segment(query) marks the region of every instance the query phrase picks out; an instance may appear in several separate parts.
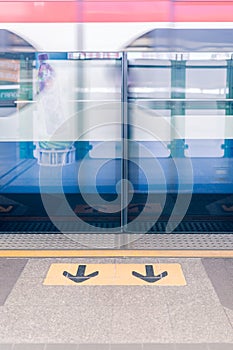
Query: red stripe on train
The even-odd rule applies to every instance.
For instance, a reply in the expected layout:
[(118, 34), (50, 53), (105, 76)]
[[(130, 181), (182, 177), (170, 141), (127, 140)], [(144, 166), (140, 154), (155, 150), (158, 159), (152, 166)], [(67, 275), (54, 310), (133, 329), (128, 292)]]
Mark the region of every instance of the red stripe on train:
[(23, 2), (19, 1), (0, 1), (0, 23), (60, 23), (69, 22), (73, 23), (78, 22), (172, 22), (233, 22), (233, 1), (182, 1), (172, 2), (169, 0), (131, 1), (86, 1), (81, 4), (75, 1), (47, 1), (35, 2), (27, 1)]

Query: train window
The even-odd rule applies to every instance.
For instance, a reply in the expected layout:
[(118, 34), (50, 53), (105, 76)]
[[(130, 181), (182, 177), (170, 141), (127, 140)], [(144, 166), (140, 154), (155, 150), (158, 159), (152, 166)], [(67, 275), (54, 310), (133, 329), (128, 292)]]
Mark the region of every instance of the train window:
[(161, 99), (170, 98), (171, 94), (171, 73), (170, 64), (168, 61), (154, 60), (155, 61), (147, 60), (137, 60), (133, 61), (129, 61), (128, 86), (128, 92), (130, 98), (144, 99), (159, 98)]
[(226, 81), (227, 67), (226, 62), (222, 61), (213, 62), (209, 61), (205, 62), (199, 61), (188, 61), (186, 64), (186, 99), (222, 99), (226, 98)]
[[(186, 136), (185, 143), (187, 148), (185, 150), (185, 156), (190, 157), (224, 157), (224, 151), (222, 145), (224, 144), (225, 126), (225, 110), (218, 110), (216, 106), (216, 109), (210, 110), (212, 109), (204, 110), (200, 109), (192, 110), (187, 110), (185, 118), (186, 130)], [(190, 137), (195, 133), (195, 139)]]
[(131, 104), (129, 110), (129, 138), (131, 142), (129, 144), (129, 155), (131, 159), (138, 158), (170, 157), (170, 149), (168, 148), (170, 137), (170, 123), (171, 111), (168, 107), (166, 100), (171, 98), (171, 63), (168, 59), (148, 58), (149, 56), (144, 59), (139, 54), (130, 53), (128, 76), (128, 97)]
[(93, 159), (95, 158), (102, 159), (112, 159), (121, 158), (122, 154), (121, 143), (121, 62), (114, 54), (106, 59), (101, 59), (101, 52), (97, 57), (93, 57), (93, 53), (89, 53), (88, 59), (77, 61), (78, 66), (77, 93), (77, 109), (79, 110), (78, 117), (80, 121), (78, 128), (80, 129), (79, 136), (79, 142), (78, 147), (82, 147), (82, 143), (89, 142), (89, 157)]
[(121, 98), (121, 61), (112, 59), (106, 60), (97, 60), (87, 60), (83, 61), (81, 60), (77, 62), (77, 72), (78, 76), (77, 83), (77, 90), (79, 97), (83, 98), (86, 102), (101, 101), (103, 102), (108, 101), (119, 101)]
[[(225, 116), (226, 112), (226, 105), (223, 103), (221, 104), (217, 101), (226, 100), (227, 86), (227, 66), (226, 61), (201, 60), (197, 61), (186, 61), (186, 77), (185, 84), (186, 100), (187, 100), (185, 113), (186, 117), (186, 130), (187, 135), (185, 142), (188, 148), (185, 151), (185, 156), (192, 157), (221, 157), (225, 154), (222, 146), (224, 142), (225, 121), (224, 117), (221, 119), (216, 117), (220, 116)], [(197, 128), (198, 132), (198, 138), (194, 139), (189, 138), (190, 131)], [(201, 119), (201, 116), (209, 117)], [(218, 135), (215, 134), (218, 129)]]
[(170, 157), (170, 152), (169, 146), (171, 135), (171, 130), (170, 126), (171, 120), (171, 111), (168, 109), (156, 109), (156, 110), (148, 108), (147, 103), (139, 102), (140, 104), (135, 103), (129, 106), (129, 141), (130, 139), (129, 148), (129, 154), (130, 158), (145, 157), (143, 158), (164, 157)]
[(223, 140), (204, 140), (200, 139), (198, 140), (186, 139), (185, 141), (187, 148), (185, 151), (185, 156), (188, 157), (217, 157), (223, 157), (224, 153), (223, 148), (222, 150)]
[(34, 54), (35, 50), (32, 45), (22, 38), (14, 33), (4, 29), (0, 29), (0, 117), (6, 117), (14, 114), (16, 118), (18, 112), (33, 99), (33, 72)]

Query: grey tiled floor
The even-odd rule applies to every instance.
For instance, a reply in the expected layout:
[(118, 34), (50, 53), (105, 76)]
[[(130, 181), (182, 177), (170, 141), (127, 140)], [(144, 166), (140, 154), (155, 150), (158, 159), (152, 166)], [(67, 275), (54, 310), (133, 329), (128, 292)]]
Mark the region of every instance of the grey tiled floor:
[[(201, 259), (136, 258), (80, 259), (63, 258), (65, 259), (29, 259), (25, 267), (5, 302), (0, 308), (0, 350), (130, 350), (219, 350), (229, 350), (233, 348), (233, 310), (225, 308), (221, 303), (218, 294), (205, 270)], [(49, 286), (42, 285), (51, 264), (57, 262), (82, 264), (95, 263), (180, 263), (187, 282), (186, 286), (175, 287), (157, 286)]]
[[(27, 259), (0, 259), (0, 305), (4, 305), (5, 302), (9, 294), (14, 286), (19, 276), (23, 270), (27, 262)], [(7, 279), (7, 284), (6, 281), (6, 277)]]
[[(232, 326), (229, 321), (214, 289), (210, 281), (206, 276), (206, 273), (199, 259), (183, 259), (181, 263), (183, 271), (188, 285), (182, 288), (178, 287), (170, 287), (164, 288), (164, 292), (169, 311), (171, 321), (174, 332), (175, 342), (191, 343), (193, 340), (205, 343), (212, 342), (218, 342), (233, 341), (233, 331)], [(165, 259), (159, 259), (160, 263)]]

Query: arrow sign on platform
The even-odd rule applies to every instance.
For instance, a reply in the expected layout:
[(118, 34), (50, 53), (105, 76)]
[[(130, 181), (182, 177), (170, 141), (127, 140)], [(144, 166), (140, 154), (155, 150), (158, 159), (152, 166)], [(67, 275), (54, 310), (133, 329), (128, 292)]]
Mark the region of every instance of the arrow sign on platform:
[(76, 283), (81, 283), (89, 279), (98, 275), (100, 273), (97, 271), (92, 273), (86, 276), (85, 275), (86, 265), (79, 265), (78, 268), (76, 275), (73, 275), (66, 271), (63, 272), (63, 276), (64, 276)]
[(153, 265), (145, 265), (146, 270), (146, 274), (145, 276), (135, 271), (132, 272), (132, 275), (143, 280), (147, 282), (152, 283), (156, 282), (160, 280), (168, 275), (168, 273), (169, 272), (165, 271), (160, 274), (156, 276), (155, 276), (154, 272)]
[(46, 285), (59, 285), (85, 288), (85, 286), (96, 285), (102, 286), (106, 285), (131, 286), (139, 286), (146, 285), (154, 288), (162, 286), (183, 286), (187, 285), (182, 269), (181, 265), (177, 263), (167, 263), (162, 264), (158, 263), (154, 263), (150, 261), (146, 264), (123, 264), (119, 263), (105, 264), (88, 264), (83, 261), (80, 263), (55, 263), (51, 265), (43, 284)]

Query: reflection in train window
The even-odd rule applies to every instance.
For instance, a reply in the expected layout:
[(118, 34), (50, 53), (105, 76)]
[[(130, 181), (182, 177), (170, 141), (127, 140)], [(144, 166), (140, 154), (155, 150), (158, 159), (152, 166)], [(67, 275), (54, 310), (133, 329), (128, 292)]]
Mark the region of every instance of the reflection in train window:
[(5, 29), (0, 29), (0, 117), (6, 117), (18, 112), (23, 107), (31, 100), (33, 100), (33, 72), (34, 54), (35, 50), (34, 47), (25, 40), (17, 35)]

